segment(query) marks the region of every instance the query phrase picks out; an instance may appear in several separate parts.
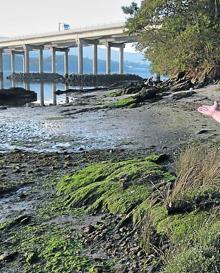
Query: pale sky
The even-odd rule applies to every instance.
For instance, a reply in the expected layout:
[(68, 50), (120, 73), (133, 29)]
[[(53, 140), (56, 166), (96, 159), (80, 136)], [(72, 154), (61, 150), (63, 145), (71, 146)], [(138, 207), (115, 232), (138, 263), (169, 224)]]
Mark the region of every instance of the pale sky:
[[(38, 33), (54, 31), (58, 30), (58, 25), (60, 21), (71, 25), (72, 28), (79, 28), (79, 27), (116, 22), (125, 20), (125, 16), (121, 10), (121, 6), (131, 4), (132, 0), (18, 0), (0, 0), (1, 7), (0, 10), (1, 11), (0, 20), (0, 37), (5, 36), (15, 36)], [(140, 4), (141, 0), (138, 0), (136, 2)]]

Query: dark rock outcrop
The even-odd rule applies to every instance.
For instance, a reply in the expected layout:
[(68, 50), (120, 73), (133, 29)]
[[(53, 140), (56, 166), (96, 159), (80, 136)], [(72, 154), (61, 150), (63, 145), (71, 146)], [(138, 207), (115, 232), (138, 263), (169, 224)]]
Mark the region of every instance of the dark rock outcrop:
[(22, 81), (28, 82), (32, 81), (33, 82), (37, 82), (41, 81), (48, 82), (60, 82), (64, 81), (64, 77), (61, 75), (57, 73), (14, 73), (7, 77), (7, 78), (11, 80), (23, 82)]
[(94, 86), (109, 87), (113, 84), (121, 84), (121, 83), (125, 84), (125, 82), (138, 81), (143, 82), (143, 80), (140, 76), (131, 74), (112, 74), (108, 75), (102, 74), (97, 75), (87, 74), (81, 75), (75, 74), (71, 74), (67, 76), (66, 76), (64, 81), (62, 82), (70, 86), (85, 86), (90, 87)]
[(37, 95), (34, 91), (30, 91), (23, 88), (18, 87), (16, 88), (4, 89), (0, 89), (0, 105), (3, 106), (22, 106), (26, 104), (27, 103), (33, 102), (37, 100)]
[(135, 96), (135, 97), (137, 101), (137, 102), (141, 102), (149, 100), (155, 100), (156, 98), (157, 92), (158, 94), (158, 89), (154, 87), (153, 87), (149, 89), (148, 89), (145, 87), (143, 87)]

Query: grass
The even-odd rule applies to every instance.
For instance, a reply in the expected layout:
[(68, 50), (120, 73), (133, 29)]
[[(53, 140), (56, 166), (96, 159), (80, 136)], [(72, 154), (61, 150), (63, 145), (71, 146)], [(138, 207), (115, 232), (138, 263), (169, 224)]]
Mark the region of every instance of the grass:
[(198, 147), (194, 147), (188, 148), (183, 152), (180, 155), (176, 162), (176, 168), (177, 178), (173, 188), (172, 192), (167, 201), (171, 202), (178, 199), (182, 199), (195, 193), (196, 195), (205, 193), (206, 192), (212, 192), (218, 190), (220, 185), (220, 152), (218, 148), (204, 148)]
[(219, 192), (220, 180), (220, 160), (218, 147), (206, 148), (197, 146), (188, 148), (182, 152), (176, 162), (176, 167), (177, 177), (169, 196), (160, 202), (152, 206), (147, 206), (145, 215), (146, 221), (142, 221), (142, 229), (141, 240), (142, 246), (148, 255), (153, 252), (156, 258), (151, 263), (155, 263), (160, 265), (160, 272), (167, 273), (184, 273), (188, 272), (193, 273), (215, 273), (220, 272), (220, 220), (219, 197), (208, 207), (199, 207), (190, 212), (185, 212), (170, 214), (167, 209), (167, 202), (175, 203), (179, 200), (187, 200), (194, 204), (199, 197), (204, 196), (208, 198), (201, 199), (205, 202), (209, 201), (209, 196)]

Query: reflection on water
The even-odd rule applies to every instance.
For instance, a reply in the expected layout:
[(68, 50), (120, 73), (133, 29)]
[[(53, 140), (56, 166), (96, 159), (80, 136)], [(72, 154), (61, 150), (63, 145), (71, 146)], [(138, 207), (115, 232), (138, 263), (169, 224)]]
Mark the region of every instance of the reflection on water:
[[(1, 87), (7, 89), (7, 88), (16, 87), (22, 87), (36, 92), (37, 94), (37, 102), (40, 103), (41, 94), (42, 95), (43, 95), (45, 105), (46, 104), (55, 103), (55, 99), (53, 95), (55, 90), (66, 90), (66, 88), (65, 84), (60, 83), (44, 82), (18, 82), (11, 80), (7, 79), (7, 77), (11, 74), (9, 73), (4, 73), (4, 75), (3, 82), (1, 79)], [(66, 101), (66, 95), (58, 95), (60, 96), (56, 96), (56, 99), (58, 104), (65, 103)]]

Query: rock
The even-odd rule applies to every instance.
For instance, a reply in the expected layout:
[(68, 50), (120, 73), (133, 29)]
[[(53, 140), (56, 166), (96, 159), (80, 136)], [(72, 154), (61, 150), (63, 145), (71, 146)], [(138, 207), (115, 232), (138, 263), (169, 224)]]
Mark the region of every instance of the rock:
[(92, 225), (88, 225), (90, 226), (86, 226), (84, 229), (84, 232), (88, 234), (89, 234), (95, 231), (96, 230), (94, 226)]
[(57, 73), (14, 73), (7, 77), (7, 78), (11, 80), (23, 82), (21, 81), (32, 81), (37, 82), (41, 81), (50, 82), (60, 82), (64, 81), (65, 78), (61, 75)]
[(193, 85), (191, 81), (192, 80), (188, 80), (175, 84), (174, 85), (170, 87), (170, 91), (172, 92), (176, 92), (185, 90), (189, 90), (192, 86), (193, 88)]
[(0, 106), (0, 110), (7, 110), (7, 107), (5, 106)]
[(172, 94), (169, 96), (167, 97), (170, 99), (177, 100), (187, 97), (194, 95), (196, 92), (194, 91), (179, 91), (177, 92), (176, 92)]
[(4, 89), (0, 89), (0, 105), (7, 106), (22, 106), (26, 104), (27, 103), (32, 102), (37, 100), (37, 95), (34, 91), (30, 91), (23, 88), (18, 87), (16, 88)]
[(194, 208), (192, 203), (189, 202), (184, 200), (177, 200), (173, 202), (170, 202), (167, 206), (168, 215), (170, 215), (184, 213), (193, 211)]
[(14, 260), (18, 253), (16, 252), (10, 252), (12, 253), (8, 252), (4, 252), (4, 253), (0, 255), (0, 262), (10, 262)]
[(32, 252), (30, 253), (28, 253), (26, 259), (26, 260), (29, 264), (33, 264), (37, 262), (39, 259), (38, 255), (36, 254), (38, 253)]
[(128, 272), (126, 268), (118, 268), (116, 271), (116, 273), (127, 273)]
[(176, 79), (179, 80), (185, 77), (186, 73), (186, 71), (182, 71), (180, 72), (176, 75)]
[(24, 225), (28, 224), (29, 222), (30, 224), (31, 216), (27, 215), (22, 215), (18, 217), (12, 222), (12, 226), (19, 224)]
[(165, 154), (161, 154), (158, 156), (159, 157), (154, 160), (151, 160), (154, 162), (158, 164), (165, 163), (163, 162), (169, 161), (170, 157), (169, 155), (164, 153)]
[(138, 102), (142, 102), (146, 100), (151, 100), (156, 98), (157, 90), (157, 88), (153, 87), (149, 89), (148, 89), (145, 87), (143, 87), (140, 92), (136, 93), (138, 94), (134, 96), (137, 101)]
[(70, 86), (85, 86), (83, 87), (90, 86), (88, 87), (95, 86), (110, 87), (110, 89), (123, 88), (127, 87), (128, 86), (133, 82), (143, 82), (143, 79), (139, 76), (131, 74), (115, 74), (107, 75), (101, 74), (97, 75), (85, 74), (84, 75), (70, 74), (69, 76), (64, 79), (63, 83), (65, 83), (69, 85)]
[(214, 130), (208, 129), (202, 129), (198, 131), (197, 130), (196, 135), (209, 133), (213, 131)]

